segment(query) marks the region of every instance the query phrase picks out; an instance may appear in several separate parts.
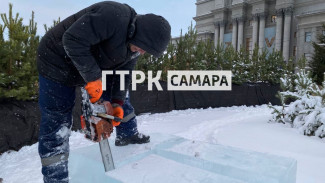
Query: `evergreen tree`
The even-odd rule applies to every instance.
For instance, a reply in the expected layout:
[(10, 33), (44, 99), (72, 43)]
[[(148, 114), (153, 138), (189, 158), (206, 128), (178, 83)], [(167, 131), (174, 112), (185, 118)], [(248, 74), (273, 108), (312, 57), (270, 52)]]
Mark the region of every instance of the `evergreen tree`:
[(232, 46), (227, 46), (224, 51), (222, 61), (222, 70), (232, 70), (234, 65), (234, 61), (238, 59), (237, 58), (236, 54), (237, 54), (235, 50)]
[(251, 61), (249, 57), (249, 55), (242, 47), (239, 51), (234, 53), (235, 55), (236, 53), (236, 60), (232, 70), (233, 78), (233, 83), (237, 84), (241, 84), (245, 82), (248, 82), (250, 78), (250, 74), (249, 70), (251, 65)]
[[(0, 63), (1, 66), (0, 71), (0, 98), (15, 98), (19, 100), (23, 100), (34, 99), (37, 93), (37, 80), (38, 76), (36, 68), (36, 52), (39, 42), (39, 38), (36, 34), (36, 24), (34, 21), (34, 13), (33, 13), (28, 26), (23, 25), (21, 16), (20, 18), (18, 12), (14, 17), (12, 10), (12, 4), (9, 4), (9, 14), (1, 14), (1, 18), (4, 24), (0, 26), (1, 32)], [(3, 31), (7, 28), (8, 34), (8, 39), (4, 39)]]
[[(295, 87), (294, 88), (293, 91), (286, 90), (280, 93), (283, 102), (281, 107), (274, 106), (270, 106), (273, 110), (273, 117), (271, 121), (291, 124), (293, 128), (294, 127), (299, 129), (299, 131), (305, 135), (312, 136), (317, 136), (321, 138), (325, 138), (325, 82), (320, 86), (313, 82), (308, 72), (302, 69), (296, 75), (294, 82)], [(293, 87), (291, 84), (290, 78), (282, 78), (281, 81), (284, 87), (286, 85), (291, 85), (289, 88)], [(289, 98), (293, 98), (297, 99), (288, 104), (284, 103), (284, 99)]]
[(180, 39), (177, 42), (176, 46), (176, 50), (175, 57), (176, 55), (175, 69), (180, 70), (188, 70), (193, 69), (193, 67), (195, 64), (195, 50), (197, 46), (197, 33), (192, 24), (191, 25), (188, 29), (188, 32), (183, 36), (181, 31)]
[(211, 67), (211, 69), (221, 70), (222, 68), (224, 53), (224, 48), (223, 44), (217, 44), (217, 47), (215, 49), (215, 54), (214, 52), (215, 58), (215, 67)]
[(259, 70), (260, 71), (259, 54), (259, 48), (256, 43), (255, 46), (251, 56), (251, 67), (249, 69), (249, 74), (250, 72), (249, 77), (250, 75), (249, 81), (252, 82), (257, 82), (260, 75), (260, 74)]
[[(314, 79), (317, 84), (321, 84), (324, 80), (325, 66), (325, 46), (323, 45), (319, 45), (319, 44), (314, 42), (313, 45), (314, 49), (314, 53), (312, 61), (310, 62), (310, 66), (312, 70), (312, 75)], [(325, 35), (321, 34), (318, 37), (319, 43), (324, 44), (325, 44)], [(325, 30), (325, 25), (323, 25), (323, 29)]]
[[(280, 83), (280, 79), (286, 72), (286, 64), (282, 56), (281, 52), (274, 50), (270, 53), (264, 51), (264, 56), (266, 57), (262, 71), (262, 76), (261, 80), (263, 81), (267, 81), (272, 84)], [(290, 71), (293, 72), (293, 71), (294, 70)]]
[(175, 45), (174, 45), (170, 42), (168, 46), (167, 47), (166, 53), (163, 56), (161, 60), (161, 66), (160, 70), (162, 70), (162, 74), (161, 79), (165, 81), (167, 81), (167, 74), (168, 70), (175, 70), (176, 55), (176, 50)]
[(207, 63), (205, 56), (206, 52), (205, 54), (205, 41), (200, 40), (196, 45), (195, 49), (193, 50), (194, 52), (192, 56), (193, 58), (190, 59), (189, 65), (189, 69), (192, 70), (197, 70), (206, 68), (206, 65), (203, 65)]

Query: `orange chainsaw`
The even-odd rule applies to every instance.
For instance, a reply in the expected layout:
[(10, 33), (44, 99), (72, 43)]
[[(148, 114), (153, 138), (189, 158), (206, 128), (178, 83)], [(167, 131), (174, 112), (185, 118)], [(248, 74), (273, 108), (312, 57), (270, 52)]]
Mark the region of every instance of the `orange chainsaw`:
[(82, 98), (82, 108), (81, 125), (82, 131), (85, 135), (86, 138), (99, 143), (100, 149), (105, 170), (105, 172), (115, 169), (114, 162), (112, 156), (111, 150), (109, 144), (108, 139), (113, 130), (112, 120), (117, 121), (123, 121), (120, 118), (112, 116), (113, 109), (111, 104), (107, 101), (101, 102), (103, 103), (98, 102), (93, 104), (90, 102), (88, 92), (83, 88), (81, 88)]

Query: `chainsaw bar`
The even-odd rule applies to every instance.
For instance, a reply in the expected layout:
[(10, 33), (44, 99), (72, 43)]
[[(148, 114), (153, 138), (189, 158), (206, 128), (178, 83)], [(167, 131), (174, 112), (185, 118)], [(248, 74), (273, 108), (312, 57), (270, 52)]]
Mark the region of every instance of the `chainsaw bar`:
[[(97, 116), (101, 117), (98, 114), (99, 111), (103, 118), (105, 118), (110, 120), (115, 117), (104, 113), (106, 113), (105, 107), (103, 106), (95, 105), (90, 102), (89, 97), (89, 96), (86, 90), (82, 87), (81, 89), (83, 101), (82, 99), (82, 107), (83, 119), (80, 120), (84, 120), (87, 131), (86, 136), (89, 135), (91, 140), (91, 136), (89, 132), (91, 132), (91, 116)], [(102, 161), (104, 165), (105, 172), (116, 169), (115, 168), (114, 163), (112, 155), (110, 146), (108, 140), (109, 139), (104, 139), (99, 142), (100, 151), (102, 157)]]
[(111, 150), (108, 139), (104, 139), (99, 142), (100, 150), (102, 157), (103, 165), (104, 163), (105, 172), (107, 172), (111, 170), (114, 170), (115, 168), (113, 159), (112, 155)]

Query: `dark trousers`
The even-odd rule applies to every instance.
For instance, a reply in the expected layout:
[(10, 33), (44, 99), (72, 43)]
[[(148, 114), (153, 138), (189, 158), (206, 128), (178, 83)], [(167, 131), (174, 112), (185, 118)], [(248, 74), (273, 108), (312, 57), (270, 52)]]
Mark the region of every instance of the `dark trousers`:
[[(68, 167), (69, 145), (70, 130), (72, 125), (72, 110), (75, 103), (75, 87), (70, 87), (54, 82), (39, 75), (39, 103), (41, 114), (41, 119), (39, 135), (39, 152), (42, 162), (42, 173), (44, 176), (44, 182), (58, 183), (64, 182), (68, 182)], [(117, 130), (116, 135), (124, 137), (134, 135), (137, 131), (136, 117), (135, 117), (125, 123), (121, 123), (116, 129)], [(123, 106), (125, 116), (133, 112), (134, 109), (130, 103), (128, 96)], [(103, 97), (105, 99), (110, 99), (110, 93), (104, 92)]]
[[(128, 137), (134, 135), (137, 131), (137, 124), (136, 117), (133, 117), (128, 121), (124, 123), (120, 123), (120, 125), (116, 127), (116, 132), (117, 138), (123, 138)], [(130, 100), (128, 92), (127, 93), (126, 98), (122, 107), (124, 112), (124, 117), (126, 117), (132, 113), (134, 113), (134, 109), (130, 102)], [(113, 82), (111, 77), (107, 77), (107, 79), (106, 86), (107, 90), (103, 92), (102, 99), (104, 99), (106, 101), (111, 101), (112, 97), (111, 93), (112, 83)]]

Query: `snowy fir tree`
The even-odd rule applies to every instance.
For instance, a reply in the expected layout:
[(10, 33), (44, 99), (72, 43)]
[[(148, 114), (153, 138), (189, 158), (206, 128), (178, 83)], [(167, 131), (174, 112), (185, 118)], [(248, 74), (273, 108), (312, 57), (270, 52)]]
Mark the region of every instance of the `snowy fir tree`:
[[(296, 75), (296, 77), (292, 83), (292, 79), (286, 75), (285, 77), (281, 78), (281, 85), (285, 87), (286, 91), (280, 92), (279, 94), (282, 104), (283, 105), (279, 107), (275, 106), (270, 106), (273, 110), (272, 114), (273, 114), (271, 121), (291, 124), (292, 127), (298, 128), (301, 133), (305, 135), (312, 136), (316, 136), (321, 138), (325, 137), (325, 82), (320, 86), (313, 82), (311, 77), (309, 73), (304, 70), (300, 70)], [(287, 98), (295, 99), (296, 100), (286, 105)]]

